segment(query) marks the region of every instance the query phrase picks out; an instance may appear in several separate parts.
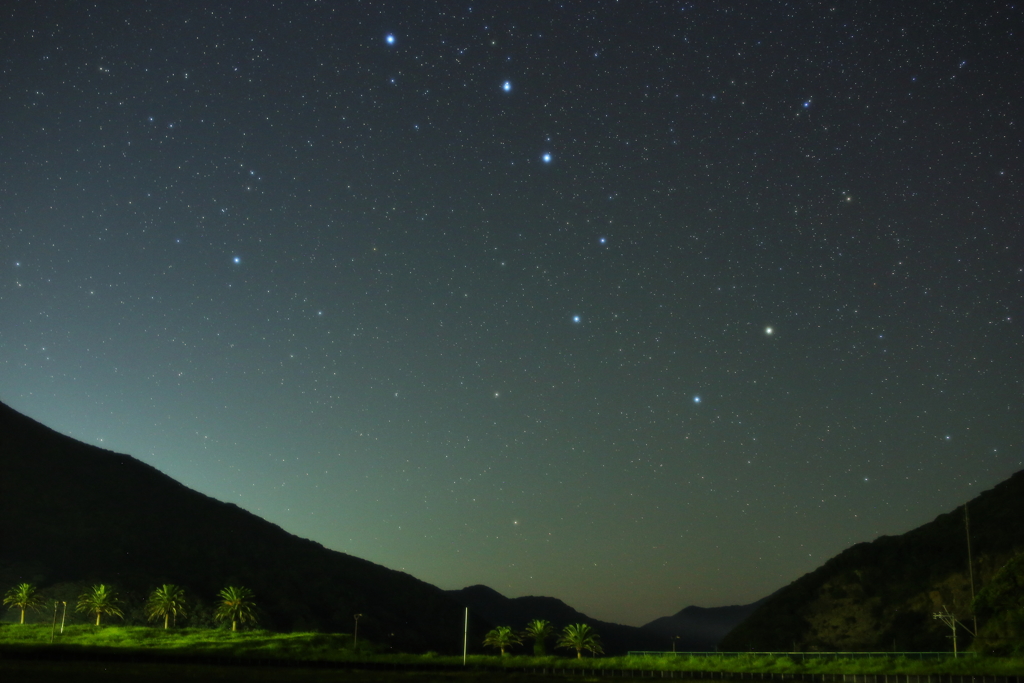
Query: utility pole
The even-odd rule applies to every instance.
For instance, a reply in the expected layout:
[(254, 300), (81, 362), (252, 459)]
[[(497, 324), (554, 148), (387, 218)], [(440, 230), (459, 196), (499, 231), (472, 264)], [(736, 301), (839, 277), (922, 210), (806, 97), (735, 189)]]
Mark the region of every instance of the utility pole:
[(940, 620), (952, 629), (952, 640), (953, 644), (954, 658), (957, 658), (958, 654), (957, 645), (957, 620), (953, 614), (944, 606), (942, 612), (933, 613), (933, 618)]
[(968, 562), (969, 575), (971, 592), (971, 609), (973, 621), (974, 633), (976, 635), (978, 631), (976, 614), (974, 610), (975, 588), (973, 573), (973, 566), (970, 534), (968, 508), (965, 502), (964, 509), (964, 517), (967, 546)]
[(933, 613), (933, 618), (938, 619), (951, 628), (954, 654), (955, 659), (958, 655), (957, 640), (957, 625), (963, 627), (967, 632), (976, 637), (976, 631), (973, 632), (961, 622), (943, 605), (943, 612)]
[(468, 637), (468, 621), (469, 611), (468, 606), (465, 610), (464, 631), (464, 636), (463, 663), (465, 667), (467, 663)]
[(364, 615), (359, 613), (353, 615), (354, 621), (353, 649), (354, 653), (358, 651), (358, 623), (359, 619)]

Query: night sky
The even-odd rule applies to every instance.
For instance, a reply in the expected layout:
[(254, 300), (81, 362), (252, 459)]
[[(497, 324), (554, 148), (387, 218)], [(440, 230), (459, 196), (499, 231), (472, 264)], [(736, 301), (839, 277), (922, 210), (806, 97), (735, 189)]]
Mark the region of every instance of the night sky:
[(140, 459), (205, 494), (236, 504), (299, 535), (450, 589), (483, 582), (508, 596), (553, 595), (597, 618), (638, 625), (691, 604), (714, 606), (760, 599), (851, 545), (928, 522), (1024, 467), (1024, 5), (1018, 2), (413, 1), (145, 2), (5, 2), (0, 42), (0, 400), (65, 434)]

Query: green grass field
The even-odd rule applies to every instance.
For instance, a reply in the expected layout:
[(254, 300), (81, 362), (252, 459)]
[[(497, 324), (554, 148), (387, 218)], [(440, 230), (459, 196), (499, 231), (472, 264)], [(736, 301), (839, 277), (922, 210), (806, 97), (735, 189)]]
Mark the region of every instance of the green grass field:
[[(96, 626), (78, 624), (65, 627), (63, 635), (57, 630), (53, 644), (63, 649), (74, 648), (115, 648), (154, 652), (257, 658), (278, 658), (311, 660), (334, 659), (346, 659), (353, 657), (351, 636), (346, 634), (292, 633), (274, 633), (266, 631), (249, 631), (233, 632), (229, 630), (189, 628), (167, 630), (149, 627)], [(0, 646), (34, 646), (50, 644), (51, 626), (39, 624), (0, 624)], [(366, 643), (363, 649), (372, 651), (372, 644)]]
[[(1017, 675), (1024, 674), (1024, 659), (971, 656), (925, 659), (908, 658), (900, 656), (863, 658), (809, 658), (805, 660), (791, 657), (787, 655), (742, 654), (733, 656), (715, 657), (631, 657), (617, 658), (621, 668), (642, 669), (648, 668), (693, 671), (720, 671), (734, 673), (772, 672), (781, 673), (890, 674), (930, 674)], [(656, 660), (644, 666), (646, 659)]]
[[(372, 643), (360, 641), (360, 652), (353, 652), (351, 634), (277, 633), (257, 630), (234, 633), (228, 630), (188, 628), (166, 630), (152, 627), (96, 626), (78, 624), (69, 626), (50, 643), (51, 629), (49, 625), (0, 623), (0, 648), (52, 648), (72, 654), (76, 649), (144, 655), (148, 652), (165, 658), (180, 655), (186, 667), (207, 656), (265, 660), (357, 662), (421, 666), (462, 664), (462, 657), (450, 656), (376, 653)], [(801, 673), (871, 673), (1024, 675), (1024, 659), (974, 656), (923, 660), (898, 657), (883, 657), (848, 659), (826, 658), (801, 660), (784, 655), (759, 654), (717, 657), (697, 656), (642, 656), (587, 658), (577, 661), (574, 656), (564, 655), (539, 658), (522, 655), (503, 657), (475, 654), (467, 659), (471, 667), (514, 675), (517, 669), (533, 667), (564, 668), (700, 671)], [(322, 671), (292, 672), (287, 676), (311, 676), (293, 680), (320, 680), (317, 676), (330, 673)], [(449, 681), (454, 674), (447, 672), (440, 675)], [(336, 670), (332, 674), (335, 680), (344, 673)], [(477, 681), (467, 671), (467, 681)]]

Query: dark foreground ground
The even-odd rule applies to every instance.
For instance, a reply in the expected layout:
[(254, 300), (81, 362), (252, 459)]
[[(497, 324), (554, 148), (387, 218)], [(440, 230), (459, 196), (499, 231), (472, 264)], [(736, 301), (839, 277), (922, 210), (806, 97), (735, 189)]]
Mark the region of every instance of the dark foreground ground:
[[(209, 681), (223, 683), (460, 683), (560, 683), (566, 680), (562, 677), (475, 671), (438, 673), (346, 670), (321, 670), (279, 667), (259, 667), (87, 662), (49, 662), (0, 660), (0, 681), (13, 683), (40, 682), (52, 683), (63, 681), (73, 682), (134, 683), (141, 681), (148, 683), (179, 683), (183, 681)], [(582, 677), (572, 677), (573, 683), (582, 683), (590, 679)]]

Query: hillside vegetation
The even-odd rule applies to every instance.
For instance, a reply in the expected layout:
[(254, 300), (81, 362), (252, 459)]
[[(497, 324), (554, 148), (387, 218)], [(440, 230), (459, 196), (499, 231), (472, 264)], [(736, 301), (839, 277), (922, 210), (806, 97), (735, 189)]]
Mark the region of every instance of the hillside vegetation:
[[(749, 618), (728, 634), (718, 646), (723, 650), (951, 651), (951, 629), (932, 616), (946, 609), (973, 630), (972, 594), (963, 506), (898, 537), (883, 536), (872, 542), (855, 545), (768, 598)], [(1024, 545), (1024, 472), (1020, 472), (972, 500), (968, 505), (975, 591), (981, 590)], [(970, 647), (973, 638), (962, 626), (958, 630), (959, 649)]]

